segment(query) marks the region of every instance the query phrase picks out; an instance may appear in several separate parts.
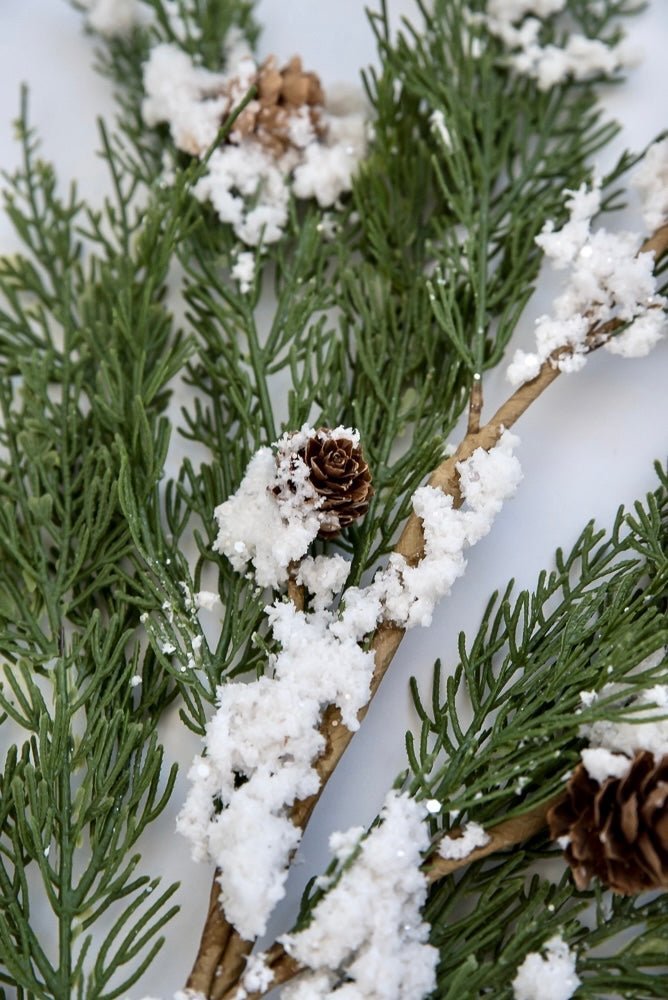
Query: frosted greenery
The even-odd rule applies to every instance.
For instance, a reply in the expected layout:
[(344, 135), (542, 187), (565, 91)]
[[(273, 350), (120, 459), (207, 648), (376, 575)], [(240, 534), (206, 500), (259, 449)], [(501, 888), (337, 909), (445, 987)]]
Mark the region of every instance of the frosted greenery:
[[(165, 773), (157, 723), (175, 702), (185, 725), (202, 734), (218, 683), (263, 672), (269, 646), (262, 612), (267, 598), (213, 551), (213, 507), (235, 489), (254, 450), (303, 423), (358, 426), (377, 490), (367, 517), (335, 544), (352, 555), (354, 584), (390, 551), (410, 510), (411, 494), (435, 465), (469, 398), (473, 376), (497, 365), (533, 291), (541, 260), (533, 239), (548, 218), (563, 219), (563, 192), (590, 177), (591, 157), (617, 134), (598, 104), (597, 82), (564, 84), (544, 93), (509, 70), (493, 37), (474, 55), (470, 27), (462, 0), (437, 0), (391, 38), (384, 6), (370, 13), (380, 62), (363, 77), (375, 125), (369, 154), (336, 216), (332, 238), (315, 203), (293, 202), (285, 238), (256, 254), (256, 282), (247, 296), (230, 276), (238, 241), (190, 192), (205, 165), (173, 152), (167, 130), (148, 130), (141, 120), (141, 65), (155, 41), (171, 41), (215, 70), (230, 27), (254, 42), (259, 34), (251, 4), (237, 0), (176, 0), (186, 30), (175, 35), (170, 5), (150, 0), (153, 17), (124, 37), (96, 40), (98, 64), (117, 90), (117, 119), (100, 125), (100, 150), (109, 170), (111, 193), (101, 206), (89, 204), (55, 175), (30, 126), (27, 94), (22, 94), (17, 133), (24, 161), (8, 180), (4, 205), (22, 245), (19, 253), (0, 258), (0, 716), (7, 753), (0, 778), (0, 979), (5, 997), (104, 1000), (125, 996), (168, 939), (178, 885), (139, 873), (138, 840), (169, 801), (176, 773)], [(667, 493), (664, 473), (656, 491), (605, 535), (588, 525), (570, 555), (560, 555), (531, 592), (515, 595), (511, 587), (491, 601), (477, 636), (460, 642), (460, 662), (435, 673), (432, 705), (416, 702), (421, 727), (407, 738), (408, 770), (397, 781), (481, 823), (525, 811), (554, 793), (579, 754), (578, 724), (613, 710), (605, 700), (577, 717), (578, 694), (613, 680), (633, 691), (665, 678), (665, 662), (637, 671), (637, 664), (668, 641)], [(611, 901), (602, 892), (577, 893), (566, 874), (555, 883), (529, 873), (553, 849), (542, 838), (434, 886), (425, 913), (441, 953), (437, 997), (507, 996), (518, 963), (559, 927), (578, 948), (582, 996), (660, 997), (666, 938), (665, 899)], [(590, 36), (614, 38), (634, 3), (570, 1), (570, 22)], [(192, 595), (213, 586), (222, 602), (220, 630), (210, 646), (203, 637)], [(178, 433), (207, 451), (201, 466), (185, 459), (174, 480), (164, 480), (170, 437)], [(620, 206), (622, 177), (637, 158), (628, 154), (603, 181), (605, 209)], [(165, 415), (171, 392), (181, 379), (198, 391), (174, 427)], [(46, 902), (53, 916), (53, 939), (45, 943), (33, 913)], [(434, 107), (445, 112), (453, 144), (440, 140), (429, 120)], [(259, 302), (270, 291), (275, 301), (268, 329), (260, 320)], [(629, 927), (638, 932), (599, 956), (597, 947)], [(593, 897), (597, 908), (593, 930), (578, 918)], [(558, 38), (564, 21), (550, 21), (544, 39)], [(300, 923), (307, 921), (314, 898), (307, 895)], [(164, 182), (165, 155), (176, 175)]]

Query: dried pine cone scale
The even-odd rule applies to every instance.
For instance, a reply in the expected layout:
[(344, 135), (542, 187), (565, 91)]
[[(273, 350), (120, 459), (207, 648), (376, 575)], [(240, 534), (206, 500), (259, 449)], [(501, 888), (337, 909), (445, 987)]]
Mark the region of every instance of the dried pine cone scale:
[(630, 762), (628, 771), (622, 778), (610, 777), (601, 784), (591, 778), (582, 764), (577, 767), (569, 781), (565, 799), (551, 810), (547, 817), (553, 839), (568, 837), (565, 855), (573, 871), (574, 880), (579, 889), (586, 888), (593, 876), (619, 894), (632, 895), (644, 890), (668, 887), (668, 755), (656, 761), (652, 753), (641, 751)]

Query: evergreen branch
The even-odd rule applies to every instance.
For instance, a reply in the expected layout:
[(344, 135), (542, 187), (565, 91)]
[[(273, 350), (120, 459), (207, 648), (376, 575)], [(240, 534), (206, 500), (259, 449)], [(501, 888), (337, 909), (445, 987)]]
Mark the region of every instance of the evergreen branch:
[[(138, 496), (151, 495), (162, 474), (167, 444), (166, 423), (159, 417), (168, 400), (167, 383), (182, 366), (190, 348), (180, 335), (173, 336), (163, 297), (173, 245), (189, 224), (190, 195), (180, 189), (167, 212), (159, 197), (139, 212), (133, 204), (137, 185), (117, 168), (116, 151), (103, 128), (102, 149), (112, 171), (113, 194), (99, 213), (82, 204), (73, 188), (64, 202), (59, 198), (54, 169), (39, 157), (24, 98), (18, 132), (23, 148), (23, 166), (8, 179), (8, 211), (23, 245), (23, 253), (0, 260), (0, 366), (7, 377), (0, 387), (0, 518), (3, 571), (0, 581), (0, 652), (4, 659), (0, 703), (3, 715), (23, 730), (26, 739), (8, 754), (3, 773), (0, 818), (0, 946), (8, 961), (3, 979), (23, 994), (109, 999), (125, 994), (164, 943), (159, 931), (177, 910), (169, 905), (177, 884), (154, 893), (160, 881), (134, 875), (140, 857), (132, 852), (140, 835), (166, 807), (176, 773), (163, 774), (163, 754), (156, 737), (157, 717), (174, 693), (138, 640), (139, 614), (117, 594), (133, 538), (121, 510), (117, 485), (124, 455), (132, 457)], [(49, 906), (57, 939), (55, 956), (42, 946), (30, 922), (38, 885)], [(89, 929), (103, 916), (113, 922), (91, 966)]]
[[(478, 429), (477, 412), (481, 406), (481, 389), (476, 379), (472, 396), (468, 431), (455, 453), (435, 470), (429, 480), (429, 485), (438, 487), (451, 496), (455, 506), (461, 506), (457, 463), (466, 459), (479, 447), (489, 450), (497, 441), (503, 429), (511, 427), (525, 411), (561, 373), (555, 362), (569, 347), (558, 348), (543, 365), (538, 376), (515, 391), (483, 427)], [(427, 860), (429, 882), (433, 882), (493, 853), (529, 840), (543, 829), (548, 810), (563, 797), (561, 792), (491, 827), (488, 832), (489, 842), (463, 859), (454, 862), (435, 855)], [(297, 803), (292, 811), (293, 822), (305, 827), (328, 779), (331, 776), (353, 734), (342, 725), (339, 710), (331, 707), (326, 711), (321, 728), (327, 747), (315, 765), (321, 780), (319, 791), (312, 797)], [(372, 699), (404, 635), (404, 630), (390, 623), (381, 625), (370, 641), (375, 653), (375, 667), (371, 688)], [(424, 550), (420, 519), (414, 516), (407, 523), (395, 550), (412, 564), (418, 563)], [(293, 978), (301, 969), (278, 943), (268, 951), (268, 960), (274, 975), (270, 989)], [(229, 972), (213, 989), (212, 1000), (230, 1000), (237, 985), (240, 963), (235, 957)], [(640, 251), (654, 250), (657, 263), (668, 250), (668, 226), (664, 226), (643, 245)], [(597, 349), (624, 324), (613, 319), (605, 328), (591, 327), (590, 350)], [(370, 700), (357, 716), (361, 721), (368, 710)], [(240, 941), (234, 931), (228, 942)], [(256, 1000), (264, 994), (249, 994), (250, 1000)], [(494, 780), (501, 780), (498, 772)]]
[[(434, 941), (443, 949), (443, 966), (438, 983), (445, 996), (478, 996), (481, 985), (461, 982), (461, 964), (476, 960), (504, 933), (509, 920), (493, 921), (484, 901), (493, 889), (493, 906), (506, 906), (517, 897), (518, 885), (511, 882), (518, 871), (545, 854), (543, 842), (536, 839), (544, 828), (547, 811), (563, 797), (563, 770), (575, 763), (574, 736), (582, 723), (611, 718), (635, 720), (628, 697), (665, 679), (665, 660), (642, 666), (647, 654), (663, 648), (668, 637), (663, 619), (668, 583), (665, 530), (668, 496), (666, 473), (659, 468), (660, 486), (633, 515), (620, 512), (610, 536), (601, 545), (602, 533), (587, 527), (569, 555), (557, 552), (557, 569), (548, 577), (542, 573), (534, 594), (522, 594), (510, 605), (510, 584), (495, 616), (493, 598), (468, 653), (460, 639), (461, 662), (448, 682), (446, 701), (439, 704), (439, 670), (434, 677), (434, 719), (414, 696), (423, 727), (418, 754), (409, 733), (408, 750), (414, 777), (410, 790), (421, 797), (436, 798), (450, 813), (467, 814), (483, 820), (511, 801), (508, 819), (486, 826), (489, 843), (458, 860), (445, 859), (436, 850), (423, 861), (426, 878), (433, 885), (462, 868), (470, 869), (457, 884), (451, 880), (433, 890), (427, 911)], [(278, 943), (266, 952), (266, 963), (273, 972), (272, 989), (303, 971)], [(591, 894), (574, 894), (562, 881), (558, 906), (552, 890), (535, 894), (535, 906), (548, 906), (550, 914), (571, 906), (570, 918)], [(465, 731), (457, 722), (455, 705), (462, 680), (475, 714)], [(540, 945), (550, 934), (544, 918), (532, 925), (519, 955)], [(318, 890), (303, 901), (297, 928), (307, 926), (314, 907), (328, 890)], [(595, 706), (584, 711), (576, 709), (583, 685), (600, 692)], [(453, 923), (453, 908), (472, 896), (476, 906), (464, 921)], [(601, 975), (615, 975), (618, 968), (630, 971), (622, 958), (596, 968)], [(626, 927), (636, 927), (643, 919), (624, 901)], [(660, 549), (647, 551), (646, 540), (661, 534)], [(497, 854), (494, 868), (481, 868), (480, 862)], [(481, 978), (494, 975), (494, 964), (481, 969)], [(599, 690), (604, 684), (613, 684), (613, 695)], [(508, 958), (508, 969), (516, 969), (519, 959)], [(462, 833), (459, 827), (447, 831), (449, 839)], [(497, 853), (525, 845), (500, 859)], [(453, 947), (463, 953), (456, 962), (451, 953)], [(624, 604), (625, 616), (620, 624), (619, 609)], [(326, 875), (337, 874), (334, 864)], [(523, 795), (525, 780), (531, 791)]]
[[(503, 429), (511, 428), (527, 409), (561, 373), (553, 361), (570, 348), (564, 347), (554, 352), (551, 358), (544, 362), (537, 377), (517, 389), (481, 429), (466, 435), (452, 456), (441, 463), (432, 473), (427, 484), (453, 497), (454, 506), (461, 506), (462, 499), (459, 490), (458, 463), (467, 459), (478, 447), (488, 450), (496, 444)], [(321, 729), (327, 747), (315, 765), (321, 780), (320, 791), (313, 796), (296, 804), (292, 811), (293, 821), (300, 826), (305, 826), (321, 793), (352, 738), (352, 733), (341, 723), (339, 709), (331, 707), (326, 710)], [(404, 630), (391, 623), (383, 623), (371, 639), (370, 643), (375, 655), (375, 667), (371, 685), (371, 698), (358, 717), (362, 720), (404, 636)], [(413, 513), (407, 521), (394, 551), (401, 555), (412, 565), (418, 564), (423, 552), (423, 537), (420, 519)], [(653, 250), (658, 261), (668, 250), (668, 226), (664, 226), (654, 234), (640, 251)], [(594, 327), (591, 331), (591, 350), (596, 350), (607, 338), (623, 325), (614, 319), (604, 330)]]

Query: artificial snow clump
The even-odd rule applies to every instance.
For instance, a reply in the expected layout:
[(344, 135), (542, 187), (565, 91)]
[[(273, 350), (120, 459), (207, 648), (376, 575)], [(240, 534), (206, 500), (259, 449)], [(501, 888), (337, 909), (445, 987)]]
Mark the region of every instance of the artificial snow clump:
[(217, 689), (218, 708), (206, 729), (206, 757), (196, 757), (189, 773), (191, 788), (177, 822), (177, 829), (191, 841), (194, 860), (212, 859), (220, 869), (221, 901), (230, 920), (244, 938), (251, 939), (263, 933), (272, 908), (283, 896), (289, 858), (302, 834), (290, 819), (290, 806), (316, 792), (321, 782), (313, 764), (326, 745), (318, 729), (326, 705), (337, 704), (344, 725), (351, 730), (358, 728), (357, 713), (368, 702), (374, 655), (358, 646), (359, 634), (338, 635), (331, 628), (331, 616), (325, 613), (304, 614), (291, 604), (278, 601), (267, 610), (272, 634), (282, 648), (268, 663), (270, 674), (253, 683), (228, 682)]
[(636, 188), (639, 193), (642, 205), (644, 221), (649, 231), (653, 231), (668, 222), (668, 138), (650, 146), (631, 180), (631, 185)]
[[(628, 717), (634, 721), (598, 720), (589, 724), (582, 725), (579, 730), (579, 735), (587, 739), (591, 747), (604, 749), (614, 754), (624, 754), (629, 758), (639, 751), (650, 751), (657, 759), (668, 754), (668, 686), (656, 685), (638, 694), (629, 708), (633, 708), (633, 714)], [(601, 693), (606, 694), (608, 689), (604, 687)]]
[[(630, 358), (645, 356), (663, 336), (666, 324), (665, 309), (667, 300), (658, 293), (658, 283), (653, 271), (654, 253), (640, 251), (642, 240), (638, 234), (628, 232), (610, 233), (603, 228), (592, 232), (591, 223), (601, 204), (600, 179), (595, 179), (590, 188), (583, 184), (577, 191), (567, 191), (566, 206), (569, 210), (569, 219), (559, 231), (549, 220), (536, 240), (555, 270), (568, 270), (568, 278), (563, 291), (553, 303), (553, 314), (540, 317), (536, 322), (536, 351), (517, 350), (507, 370), (507, 376), (512, 385), (519, 385), (537, 376), (543, 363), (548, 361), (564, 373), (582, 369), (591, 348), (601, 344), (610, 352)], [(605, 327), (608, 323), (629, 324), (620, 334)]]
[(439, 138), (445, 150), (452, 151), (453, 147), (452, 133), (447, 126), (444, 113), (439, 109), (435, 109), (431, 114), (429, 119), (430, 125), (433, 131)]
[(298, 57), (279, 69), (273, 56), (258, 65), (245, 44), (229, 46), (226, 73), (213, 73), (201, 68), (178, 46), (166, 43), (154, 46), (144, 67), (145, 97), (142, 108), (144, 120), (150, 126), (167, 123), (176, 148), (199, 158), (209, 152), (226, 120), (255, 86), (257, 93), (236, 118), (230, 130), (211, 153), (207, 167), (192, 191), (199, 200), (210, 202), (222, 222), (230, 224), (240, 241), (251, 246), (279, 241), (287, 222), (291, 191), (297, 198), (314, 198), (322, 208), (334, 206), (341, 195), (351, 189), (354, 173), (366, 152), (367, 136), (366, 110), (358, 96), (326, 100), (316, 74), (305, 72)]
[(625, 754), (615, 754), (603, 747), (590, 747), (582, 750), (581, 755), (582, 762), (589, 776), (602, 785), (609, 777), (620, 778), (626, 775), (630, 769), (631, 761)]
[(317, 512), (317, 494), (309, 485), (308, 478), (300, 467), (295, 467), (293, 481), (296, 488), (290, 503), (279, 504), (272, 491), (277, 485), (277, 469), (276, 458), (271, 448), (263, 447), (252, 457), (238, 490), (214, 511), (219, 530), (213, 548), (228, 558), (237, 571), (243, 572), (251, 561), (259, 586), (277, 587), (287, 582), (289, 564), (303, 556), (319, 531), (320, 523)]
[(202, 590), (194, 594), (194, 604), (197, 609), (203, 609), (209, 611), (213, 610), (221, 604), (221, 600), (218, 594), (210, 591)]
[(576, 972), (576, 956), (559, 934), (545, 942), (541, 950), (544, 954), (537, 952), (529, 953), (519, 967), (515, 978), (512, 983), (515, 1000), (570, 1000), (581, 982)]
[(424, 535), (424, 556), (416, 566), (412, 566), (400, 555), (392, 554), (388, 567), (377, 576), (371, 588), (381, 592), (385, 618), (407, 628), (417, 625), (429, 626), (437, 601), (449, 593), (456, 579), (463, 575), (466, 567), (465, 549), (482, 539), (489, 531), (505, 500), (513, 495), (522, 477), (520, 464), (513, 452), (520, 439), (506, 430), (491, 450), (479, 448), (467, 459), (456, 464), (464, 506), (460, 509), (454, 508), (452, 497), (437, 488), (426, 486), (417, 490), (413, 498), (413, 510), (422, 520)]
[(127, 34), (138, 21), (139, 13), (139, 5), (137, 0), (85, 0), (84, 5), (89, 12), (87, 19), (89, 26), (95, 31), (104, 36), (110, 37)]
[(243, 990), (241, 991), (242, 997), (246, 992), (257, 993), (263, 993), (267, 991), (271, 984), (274, 978), (274, 973), (267, 965), (263, 955), (249, 955), (246, 961), (246, 967), (242, 978)]
[(566, 5), (564, 0), (489, 0), (486, 15), (469, 15), (470, 22), (484, 25), (490, 33), (500, 39), (509, 52), (507, 62), (515, 71), (536, 81), (540, 90), (547, 90), (570, 78), (583, 81), (599, 76), (614, 77), (620, 69), (631, 64), (633, 56), (624, 43), (608, 44), (603, 40), (576, 33), (571, 33), (563, 47), (550, 43), (545, 45), (540, 42), (541, 20), (561, 11)]
[(351, 563), (338, 553), (331, 556), (320, 555), (314, 558), (310, 556), (303, 558), (300, 564), (296, 579), (297, 584), (305, 586), (309, 593), (313, 595), (313, 607), (315, 611), (322, 611), (331, 603), (335, 595), (341, 591), (349, 574)]
[(445, 836), (441, 840), (438, 847), (438, 852), (440, 856), (446, 859), (459, 860), (467, 857), (475, 850), (488, 844), (490, 840), (489, 836), (481, 825), (474, 822), (464, 824), (460, 836), (456, 837)]
[[(421, 909), (426, 899), (427, 883), (420, 867), (423, 853), (430, 847), (429, 834), (424, 820), (426, 813), (424, 806), (405, 794), (390, 792), (380, 815), (381, 821), (360, 844), (358, 854), (334, 886), (315, 907), (310, 924), (301, 931), (284, 936), (281, 940), (287, 952), (309, 970), (283, 991), (284, 1000), (315, 1000), (332, 997), (348, 1000), (420, 1000), (430, 994), (436, 985), (437, 950), (428, 944), (429, 926), (422, 920)], [(341, 859), (341, 844), (337, 842), (338, 855)], [(351, 843), (353, 838), (344, 837), (344, 842)], [(345, 978), (344, 985), (335, 985)]]

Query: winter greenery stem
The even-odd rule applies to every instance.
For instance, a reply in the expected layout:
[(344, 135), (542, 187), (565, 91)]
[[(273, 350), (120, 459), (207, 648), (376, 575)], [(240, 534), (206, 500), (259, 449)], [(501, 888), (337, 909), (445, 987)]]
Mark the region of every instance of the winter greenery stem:
[[(578, 890), (565, 868), (556, 882), (531, 873), (553, 850), (544, 831), (546, 811), (564, 795), (564, 778), (584, 761), (601, 782), (625, 775), (635, 753), (666, 753), (667, 729), (668, 478), (659, 465), (657, 488), (603, 533), (590, 524), (528, 592), (495, 594), (451, 672), (436, 665), (428, 703), (412, 681), (416, 729), (406, 735), (407, 764), (371, 827), (334, 833), (331, 866), (306, 887), (296, 925), (263, 954), (253, 953), (308, 821), (409, 628), (426, 625), (522, 476), (510, 428), (559, 375), (576, 373), (599, 347), (622, 357), (644, 357), (663, 336), (668, 248), (668, 141), (665, 136), (599, 175), (592, 160), (619, 132), (601, 113), (597, 85), (621, 79), (629, 60), (621, 26), (638, 6), (626, 0), (435, 0), (394, 31), (386, 3), (370, 14), (378, 61), (363, 77), (365, 94), (326, 93), (316, 71), (288, 52), (259, 60), (253, 4), (244, 0), (83, 0), (75, 3), (96, 38), (98, 66), (115, 87), (119, 117), (99, 129), (109, 191), (99, 207), (59, 182), (31, 129), (25, 92), (16, 128), (22, 162), (4, 181), (4, 201), (19, 249), (0, 258), (0, 724), (7, 748), (0, 782), (0, 982), (21, 999), (121, 1000), (150, 969), (177, 911), (178, 885), (153, 876), (139, 846), (173, 796), (177, 767), (166, 767), (159, 723), (168, 718), (203, 740), (177, 824), (199, 858), (216, 866), (205, 925), (185, 994), (216, 1000), (257, 997), (283, 983), (286, 1000), (350, 995), (383, 1000), (472, 1000), (493, 990), (500, 1000), (537, 1000), (536, 983), (550, 984), (549, 1000), (610, 995), (661, 996), (668, 908), (667, 897), (614, 898), (600, 885)], [(484, 374), (500, 364), (545, 262), (566, 276), (550, 314), (539, 318), (531, 350), (517, 350), (507, 372), (515, 390), (486, 422), (482, 414)], [(630, 171), (650, 237), (606, 231), (597, 218), (620, 207)], [(329, 448), (351, 473), (353, 498), (316, 490), (318, 460)], [(173, 429), (192, 447), (169, 477)], [(468, 403), (467, 433), (450, 455), (446, 445)], [(185, 401), (179, 415), (167, 408), (177, 385)]]

